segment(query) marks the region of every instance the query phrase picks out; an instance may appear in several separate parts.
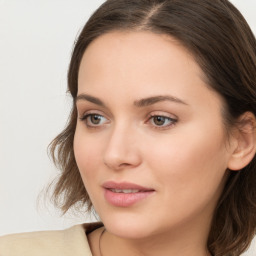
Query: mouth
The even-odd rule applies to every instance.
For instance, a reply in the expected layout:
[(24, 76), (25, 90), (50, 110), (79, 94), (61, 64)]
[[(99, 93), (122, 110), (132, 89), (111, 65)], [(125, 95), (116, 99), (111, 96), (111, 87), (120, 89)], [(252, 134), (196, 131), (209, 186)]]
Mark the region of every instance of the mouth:
[(124, 194), (134, 193), (143, 192), (137, 189), (108, 189), (111, 191), (115, 193), (126, 193)]
[(150, 191), (154, 190), (154, 189), (142, 186), (137, 184), (126, 182), (118, 183), (113, 181), (104, 182), (102, 186), (106, 189), (114, 190), (118, 192), (120, 192), (124, 191), (125, 194), (128, 191), (135, 192), (133, 193), (140, 192)]
[(111, 181), (112, 182), (107, 182), (103, 184), (104, 192), (105, 190), (104, 196), (107, 202), (112, 205), (118, 207), (128, 207), (138, 203), (149, 197), (150, 195), (154, 194), (155, 190), (151, 188), (144, 187), (136, 184), (124, 182), (120, 183), (113, 182)]

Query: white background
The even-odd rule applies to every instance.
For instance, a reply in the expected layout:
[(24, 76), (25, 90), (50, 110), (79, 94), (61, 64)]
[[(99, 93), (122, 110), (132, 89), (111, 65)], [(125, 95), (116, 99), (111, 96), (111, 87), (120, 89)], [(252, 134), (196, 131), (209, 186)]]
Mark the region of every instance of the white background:
[[(0, 0), (0, 146), (0, 235), (19, 232), (50, 229), (62, 229), (68, 226), (90, 220), (89, 216), (79, 217), (60, 217), (58, 212), (50, 205), (45, 206), (42, 202), (37, 206), (38, 193), (56, 176), (57, 172), (47, 155), (47, 147), (49, 143), (64, 127), (69, 111), (71, 100), (66, 94), (66, 75), (74, 40), (86, 21), (95, 9), (105, 1), (97, 0)], [(256, 35), (256, 0), (233, 0), (233, 2), (243, 14)], [(252, 251), (247, 255), (253, 255)]]

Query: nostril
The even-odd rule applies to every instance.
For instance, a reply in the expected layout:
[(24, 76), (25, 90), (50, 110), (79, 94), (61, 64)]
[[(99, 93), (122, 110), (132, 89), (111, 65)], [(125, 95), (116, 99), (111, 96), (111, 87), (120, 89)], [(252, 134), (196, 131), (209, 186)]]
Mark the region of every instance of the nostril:
[(116, 133), (116, 136), (113, 136), (111, 141), (107, 146), (104, 153), (103, 154), (103, 161), (105, 165), (106, 166), (111, 169), (115, 170), (119, 170), (125, 168), (131, 168), (137, 166), (141, 163), (141, 156), (140, 151), (139, 151), (137, 146), (133, 143), (124, 142), (122, 136), (121, 138), (117, 136), (118, 134)]
[(132, 164), (124, 163), (119, 166), (128, 166)]
[(132, 164), (126, 163), (120, 163), (114, 162), (104, 161), (104, 164), (110, 168), (116, 170), (118, 170), (129, 167), (130, 166), (132, 166)]

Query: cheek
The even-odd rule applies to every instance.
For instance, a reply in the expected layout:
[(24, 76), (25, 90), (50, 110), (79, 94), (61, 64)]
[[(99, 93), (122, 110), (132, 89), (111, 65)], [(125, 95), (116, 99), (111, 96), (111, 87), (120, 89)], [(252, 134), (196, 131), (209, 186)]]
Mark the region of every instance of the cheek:
[(154, 174), (156, 179), (161, 183), (163, 183), (167, 186), (163, 186), (167, 192), (171, 190), (173, 194), (186, 195), (188, 197), (193, 194), (197, 194), (203, 191), (210, 194), (215, 193), (219, 188), (224, 176), (227, 165), (228, 154), (225, 147), (222, 130), (217, 130), (205, 129), (205, 133), (201, 128), (200, 133), (196, 132), (200, 129), (191, 129), (191, 126), (188, 131), (184, 130), (181, 134), (174, 134), (167, 138), (157, 147), (152, 147), (148, 154), (150, 169), (155, 170)]
[(93, 176), (98, 168), (101, 153), (100, 144), (95, 141), (91, 141), (90, 136), (83, 135), (83, 133), (78, 129), (75, 134), (74, 141), (74, 151), (76, 162), (82, 177), (82, 178), (85, 185)]

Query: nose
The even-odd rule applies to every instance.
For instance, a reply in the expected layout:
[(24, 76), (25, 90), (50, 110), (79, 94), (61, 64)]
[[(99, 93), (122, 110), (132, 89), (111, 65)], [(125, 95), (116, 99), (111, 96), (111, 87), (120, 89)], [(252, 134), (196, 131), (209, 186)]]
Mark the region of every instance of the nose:
[(141, 162), (141, 156), (139, 150), (139, 142), (137, 138), (136, 129), (131, 129), (127, 127), (115, 127), (111, 132), (111, 134), (108, 139), (108, 142), (105, 149), (104, 156), (104, 164), (109, 168), (113, 170), (119, 170), (129, 168), (133, 168), (139, 166)]

